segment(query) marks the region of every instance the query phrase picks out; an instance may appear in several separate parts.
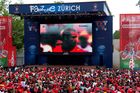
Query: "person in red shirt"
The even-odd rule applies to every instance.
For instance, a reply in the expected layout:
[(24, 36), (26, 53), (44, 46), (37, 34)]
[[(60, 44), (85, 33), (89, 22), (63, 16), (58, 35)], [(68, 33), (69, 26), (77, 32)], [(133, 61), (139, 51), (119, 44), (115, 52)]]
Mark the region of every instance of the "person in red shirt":
[(127, 93), (134, 93), (132, 88), (129, 88), (127, 91)]
[(84, 52), (84, 50), (80, 49), (77, 45), (77, 37), (78, 35), (76, 31), (74, 31), (76, 30), (72, 28), (68, 28), (64, 30), (61, 35), (62, 43), (61, 45), (57, 45), (53, 50), (53, 52)]

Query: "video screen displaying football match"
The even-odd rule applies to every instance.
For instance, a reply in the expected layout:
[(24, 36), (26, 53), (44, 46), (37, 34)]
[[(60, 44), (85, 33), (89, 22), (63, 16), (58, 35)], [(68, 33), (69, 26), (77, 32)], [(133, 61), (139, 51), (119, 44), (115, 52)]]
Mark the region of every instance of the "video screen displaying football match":
[(43, 53), (51, 53), (49, 52), (56, 53), (65, 53), (63, 52), (70, 53), (92, 53), (93, 49), (92, 48), (92, 23), (69, 23), (65, 24), (40, 24), (40, 52)]

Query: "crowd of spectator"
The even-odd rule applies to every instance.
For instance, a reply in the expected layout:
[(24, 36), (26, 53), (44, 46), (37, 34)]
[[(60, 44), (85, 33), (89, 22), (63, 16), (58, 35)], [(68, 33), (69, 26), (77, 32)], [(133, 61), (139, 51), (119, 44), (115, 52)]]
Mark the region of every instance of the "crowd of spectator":
[(4, 68), (0, 67), (0, 93), (140, 93), (140, 72), (138, 69), (137, 71), (125, 69), (113, 69), (101, 67), (102, 68), (96, 68), (92, 66), (31, 66), (29, 67), (16, 67), (12, 69), (13, 68)]

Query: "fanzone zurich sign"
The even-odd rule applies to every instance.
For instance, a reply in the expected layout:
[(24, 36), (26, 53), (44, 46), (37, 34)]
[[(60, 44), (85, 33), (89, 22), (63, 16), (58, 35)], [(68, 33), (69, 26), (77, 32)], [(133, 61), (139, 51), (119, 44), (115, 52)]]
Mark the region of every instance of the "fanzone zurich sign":
[(36, 12), (46, 12), (44, 13), (49, 12), (53, 12), (58, 11), (56, 12), (61, 12), (68, 11), (66, 12), (73, 11), (80, 11), (80, 5), (65, 5), (53, 6), (53, 5), (49, 7), (45, 7), (45, 5), (37, 6), (39, 5), (30, 5), (30, 11), (31, 13)]
[(102, 2), (98, 3), (88, 2), (86, 3), (73, 3), (57, 4), (30, 4), (14, 5), (10, 5), (9, 8), (9, 12), (12, 14), (40, 14), (55, 13), (70, 13), (74, 12), (72, 13), (79, 12), (77, 13), (81, 12), (85, 13), (86, 12), (91, 12), (89, 13), (96, 11), (103, 11), (104, 6), (103, 8), (104, 3)]

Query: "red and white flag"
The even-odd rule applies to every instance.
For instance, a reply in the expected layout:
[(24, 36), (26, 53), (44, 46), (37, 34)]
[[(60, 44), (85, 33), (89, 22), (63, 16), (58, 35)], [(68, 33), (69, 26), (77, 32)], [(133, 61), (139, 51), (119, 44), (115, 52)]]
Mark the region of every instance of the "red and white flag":
[(134, 63), (134, 59), (133, 56), (132, 56), (129, 62), (129, 68), (133, 70), (135, 65)]

